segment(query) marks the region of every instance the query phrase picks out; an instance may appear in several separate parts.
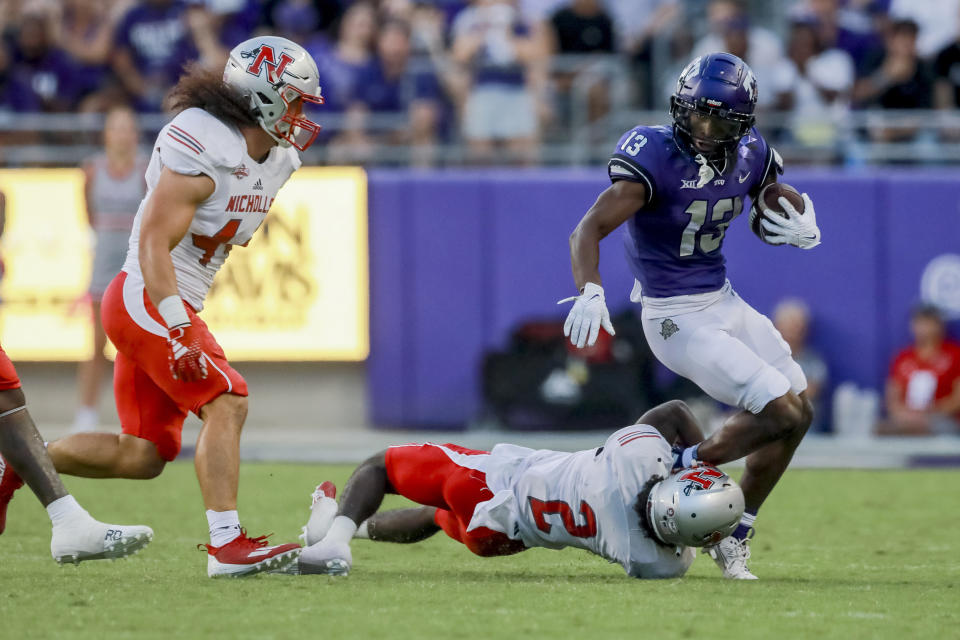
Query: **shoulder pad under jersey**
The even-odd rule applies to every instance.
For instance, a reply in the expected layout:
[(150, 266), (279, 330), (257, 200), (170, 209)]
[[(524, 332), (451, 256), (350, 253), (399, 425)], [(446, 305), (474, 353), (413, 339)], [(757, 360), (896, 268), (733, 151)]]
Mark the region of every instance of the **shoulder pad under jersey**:
[(157, 144), (164, 165), (177, 172), (188, 175), (211, 174), (223, 169), (231, 169), (241, 164), (245, 153), (245, 141), (239, 131), (199, 108), (189, 108), (180, 113), (161, 131)]

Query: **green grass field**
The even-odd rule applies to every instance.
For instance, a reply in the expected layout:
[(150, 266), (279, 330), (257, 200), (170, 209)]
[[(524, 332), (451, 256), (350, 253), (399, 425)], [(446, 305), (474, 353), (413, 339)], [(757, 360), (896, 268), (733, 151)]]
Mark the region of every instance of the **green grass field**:
[[(960, 636), (960, 521), (955, 471), (790, 471), (759, 516), (751, 567), (762, 580), (748, 583), (725, 581), (708, 557), (700, 556), (684, 580), (640, 581), (627, 578), (619, 568), (579, 550), (533, 550), (509, 558), (479, 559), (441, 534), (416, 546), (355, 542), (353, 574), (345, 578), (267, 575), (243, 580), (209, 580), (205, 574), (206, 555), (194, 547), (206, 539), (206, 524), (191, 464), (176, 463), (155, 480), (142, 482), (67, 479), (70, 489), (93, 514), (104, 520), (149, 523), (157, 533), (154, 542), (137, 557), (116, 562), (92, 562), (60, 568), (49, 557), (49, 520), (31, 494), (22, 489), (11, 504), (6, 534), (0, 537), (0, 638), (157, 638), (161, 637), (298, 638), (485, 638), (677, 638), (709, 636), (723, 638), (956, 638)], [(241, 520), (253, 536), (275, 531), (275, 541), (294, 541), (308, 514), (309, 493), (320, 480), (330, 478), (342, 486), (350, 467), (247, 463), (241, 471)]]

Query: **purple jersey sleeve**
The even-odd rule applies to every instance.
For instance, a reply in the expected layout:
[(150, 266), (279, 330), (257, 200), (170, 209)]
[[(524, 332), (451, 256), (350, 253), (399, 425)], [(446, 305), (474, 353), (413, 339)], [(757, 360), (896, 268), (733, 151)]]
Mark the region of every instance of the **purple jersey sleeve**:
[(660, 162), (659, 151), (659, 133), (655, 128), (639, 126), (631, 129), (622, 135), (617, 144), (607, 166), (608, 175), (611, 181), (626, 180), (645, 184), (648, 190), (648, 201), (653, 201), (657, 192), (657, 179)]
[(438, 79), (435, 73), (432, 71), (427, 71), (419, 72), (414, 75), (414, 98), (420, 100), (428, 100), (435, 101), (440, 99), (441, 95), (441, 90)]
[(165, 73), (171, 82), (176, 80), (184, 63), (197, 57), (197, 52), (185, 21), (186, 6), (181, 0), (174, 0), (163, 5), (139, 4), (130, 9), (121, 21), (115, 32), (116, 46), (130, 52), (141, 73)]
[(37, 112), (42, 111), (43, 104), (40, 98), (33, 90), (29, 81), (29, 77), (21, 73), (15, 73), (10, 75), (5, 83), (0, 88), (0, 114), (7, 111), (20, 112)]
[(134, 12), (132, 7), (124, 14), (119, 23), (114, 30), (114, 46), (117, 48), (131, 48), (130, 33), (130, 29), (131, 23), (134, 18)]
[(772, 146), (768, 144), (758, 130), (754, 127), (746, 137), (746, 144), (741, 147), (742, 152), (751, 152), (751, 157), (755, 159), (752, 173), (756, 176), (749, 193), (755, 195), (767, 179), (772, 176), (775, 178), (784, 172), (783, 162), (780, 156)]
[(56, 77), (58, 81), (57, 92), (60, 98), (66, 100), (73, 105), (80, 93), (82, 88), (77, 66), (64, 50), (56, 49), (50, 53), (46, 66), (48, 71)]
[(230, 49), (238, 43), (250, 38), (256, 29), (261, 17), (262, 8), (260, 0), (245, 0), (238, 2), (234, 2), (234, 8), (220, 15), (221, 25), (219, 29), (220, 43)]

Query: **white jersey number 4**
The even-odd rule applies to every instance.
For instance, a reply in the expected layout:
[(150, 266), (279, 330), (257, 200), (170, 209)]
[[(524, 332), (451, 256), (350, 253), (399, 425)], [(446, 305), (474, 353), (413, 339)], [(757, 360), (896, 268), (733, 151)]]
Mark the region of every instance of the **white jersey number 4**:
[[(214, 236), (201, 236), (197, 234), (192, 234), (193, 245), (205, 251), (198, 260), (201, 265), (206, 266), (214, 256), (216, 252), (221, 245), (225, 245), (225, 251), (228, 255), (233, 245), (231, 241), (236, 234), (242, 221), (241, 219), (231, 219)], [(244, 244), (240, 246), (246, 246), (246, 242)]]

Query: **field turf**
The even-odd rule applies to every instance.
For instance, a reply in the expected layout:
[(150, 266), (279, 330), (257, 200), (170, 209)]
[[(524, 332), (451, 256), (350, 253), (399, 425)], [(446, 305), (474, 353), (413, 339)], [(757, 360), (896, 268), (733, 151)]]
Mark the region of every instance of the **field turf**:
[[(638, 581), (627, 578), (619, 567), (580, 551), (533, 550), (509, 558), (479, 559), (441, 534), (415, 546), (355, 542), (353, 574), (345, 578), (267, 575), (245, 580), (209, 580), (205, 574), (205, 556), (195, 545), (206, 540), (206, 524), (191, 464), (174, 463), (158, 479), (144, 482), (67, 479), (69, 488), (94, 515), (106, 521), (151, 524), (157, 537), (140, 556), (116, 562), (92, 562), (60, 568), (49, 557), (49, 520), (31, 494), (22, 489), (11, 504), (6, 533), (0, 537), (0, 638), (247, 638), (390, 639), (639, 638), (960, 638), (960, 515), (955, 471), (790, 471), (760, 514), (751, 565), (760, 582), (725, 582), (709, 558), (699, 556), (687, 578), (668, 581)], [(350, 467), (247, 463), (241, 470), (241, 520), (253, 536), (275, 531), (274, 541), (294, 541), (308, 514), (309, 492), (327, 477), (342, 486)]]

